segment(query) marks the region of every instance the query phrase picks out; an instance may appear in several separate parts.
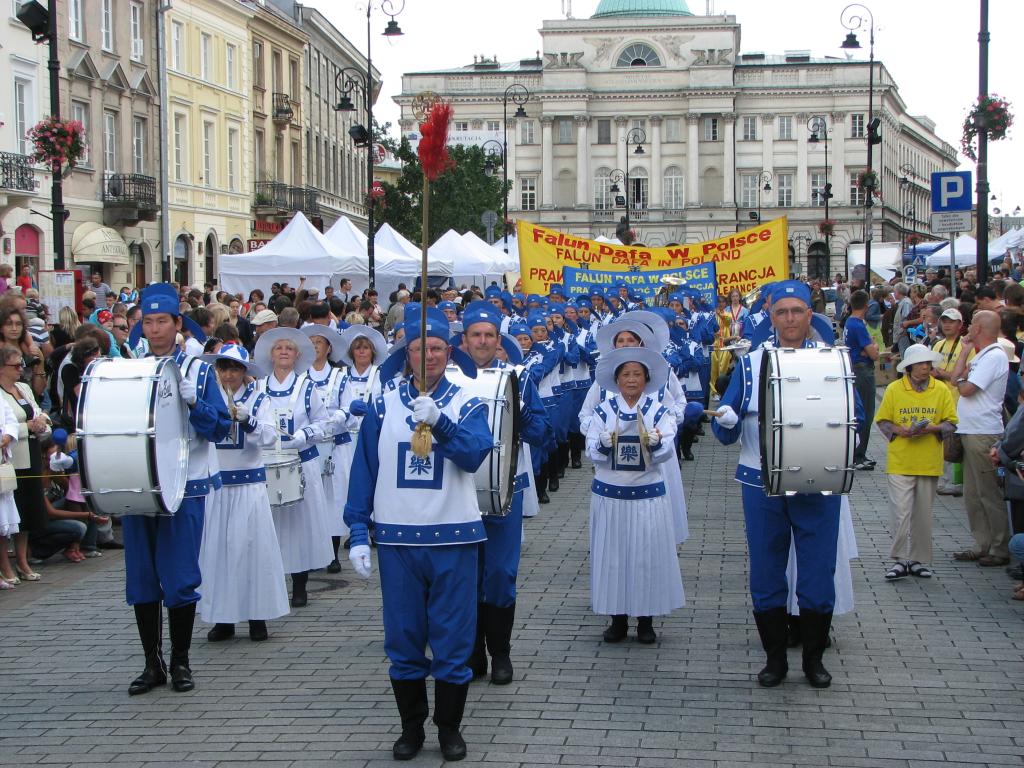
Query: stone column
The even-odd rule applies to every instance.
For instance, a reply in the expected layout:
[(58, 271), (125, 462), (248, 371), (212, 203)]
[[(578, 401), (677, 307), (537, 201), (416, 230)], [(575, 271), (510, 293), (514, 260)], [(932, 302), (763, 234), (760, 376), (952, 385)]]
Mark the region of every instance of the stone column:
[(849, 200), (849, 172), (845, 163), (845, 153), (846, 123), (847, 112), (835, 112), (831, 114), (830, 137), (831, 144), (829, 148), (830, 178), (833, 187), (832, 191), (834, 196), (830, 202), (830, 215), (835, 218), (831, 206), (846, 205)]
[(724, 124), (723, 155), (723, 203), (727, 206), (735, 206), (735, 142), (734, 138), (736, 114), (728, 113), (722, 116)]
[(588, 133), (589, 117), (585, 115), (579, 115), (574, 118), (577, 130), (576, 140), (577, 144), (576, 179), (576, 208), (587, 208), (591, 205), (590, 186), (590, 180), (591, 174), (589, 165), (590, 147)]
[(663, 207), (663, 199), (662, 182), (663, 178), (662, 159), (662, 141), (661, 132), (663, 119), (661, 115), (653, 115), (649, 118), (651, 127), (650, 147), (651, 145), (650, 194), (649, 207), (659, 209)]
[(687, 187), (686, 196), (686, 203), (689, 206), (700, 204), (699, 193), (699, 130), (701, 115), (697, 113), (689, 113), (686, 115), (687, 123), (686, 168)]
[(545, 115), (540, 118), (542, 126), (542, 175), (541, 194), (539, 208), (552, 208), (554, 204), (553, 187), (553, 139), (552, 135), (553, 123), (553, 117)]

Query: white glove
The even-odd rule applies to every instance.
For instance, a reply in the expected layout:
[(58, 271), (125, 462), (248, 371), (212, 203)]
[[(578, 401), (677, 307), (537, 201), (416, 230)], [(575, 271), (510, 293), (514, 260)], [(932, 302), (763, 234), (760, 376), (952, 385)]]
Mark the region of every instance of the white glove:
[(726, 429), (731, 429), (739, 423), (739, 417), (730, 406), (726, 405), (719, 408), (715, 416), (720, 426)]
[(291, 435), (291, 441), (284, 447), (299, 451), (305, 450), (309, 446), (312, 439), (304, 428)]
[(372, 572), (372, 568), (371, 551), (369, 545), (357, 545), (351, 547), (349, 553), (349, 559), (351, 564), (357, 575), (364, 579), (369, 579)]
[(600, 434), (600, 441), (602, 446), (606, 448), (612, 447), (613, 440), (612, 435), (610, 432), (605, 431)]
[(246, 423), (249, 421), (251, 414), (249, 407), (244, 404), (235, 404), (235, 420), (242, 423)]
[(180, 396), (190, 406), (194, 405), (197, 401), (197, 389), (195, 384), (187, 377), (183, 377), (179, 389)]
[(662, 437), (659, 431), (655, 430), (655, 431), (647, 433), (647, 445), (652, 448), (657, 447), (661, 442)]
[(61, 472), (71, 468), (75, 461), (68, 455), (58, 451), (50, 456), (49, 464), (50, 466), (50, 470), (54, 472)]
[(431, 426), (436, 425), (440, 417), (441, 413), (435, 402), (432, 398), (425, 396), (419, 396), (413, 402), (413, 412), (414, 420), (419, 423), (425, 423)]

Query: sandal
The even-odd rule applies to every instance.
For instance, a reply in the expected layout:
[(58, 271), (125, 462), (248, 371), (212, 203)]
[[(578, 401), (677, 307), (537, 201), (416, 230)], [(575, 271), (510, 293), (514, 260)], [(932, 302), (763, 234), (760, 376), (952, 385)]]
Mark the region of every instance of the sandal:
[(984, 567), (994, 567), (1003, 566), (1009, 564), (1010, 560), (1008, 557), (1002, 557), (991, 555), (987, 555), (978, 559), (978, 565)]
[(24, 572), (19, 569), (18, 568), (17, 573), (19, 578), (24, 581), (41, 581), (41, 575), (33, 571)]
[(965, 551), (954, 553), (953, 558), (954, 560), (959, 561), (973, 562), (979, 560), (982, 555), (972, 550), (965, 550)]
[(1012, 595), (1012, 599), (1017, 600), (1024, 601), (1024, 584), (1020, 584), (1015, 587)]
[(896, 562), (885, 574), (886, 580), (894, 580), (902, 578), (908, 575), (908, 569), (906, 564), (902, 562)]
[(931, 578), (933, 575), (932, 571), (926, 566), (917, 561), (913, 561), (909, 565), (908, 569), (911, 575), (920, 578)]

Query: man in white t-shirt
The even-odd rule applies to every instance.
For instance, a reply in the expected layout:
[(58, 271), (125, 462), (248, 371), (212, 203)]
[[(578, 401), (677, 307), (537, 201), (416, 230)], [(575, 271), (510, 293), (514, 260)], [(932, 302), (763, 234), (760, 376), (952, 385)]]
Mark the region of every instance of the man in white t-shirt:
[[(999, 566), (1009, 562), (1008, 540), (1009, 534), (1006, 510), (1002, 492), (997, 482), (996, 467), (990, 459), (990, 452), (1003, 433), (1003, 403), (1009, 371), (1009, 360), (998, 342), (1001, 318), (993, 311), (982, 310), (975, 312), (967, 335), (963, 338), (962, 351), (950, 376), (960, 395), (957, 405), (958, 428), (963, 444), (964, 497), (970, 530), (975, 540), (974, 548), (956, 553), (954, 559), (964, 561), (977, 561), (980, 566)], [(967, 362), (971, 349), (977, 351), (972, 360)]]

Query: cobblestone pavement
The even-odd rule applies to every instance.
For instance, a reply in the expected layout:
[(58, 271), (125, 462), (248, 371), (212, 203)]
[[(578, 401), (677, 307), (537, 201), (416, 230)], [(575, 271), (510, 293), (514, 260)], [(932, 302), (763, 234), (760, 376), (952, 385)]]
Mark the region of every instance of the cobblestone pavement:
[[(688, 604), (655, 624), (660, 640), (653, 646), (600, 643), (605, 619), (589, 611), (587, 533), (590, 469), (571, 471), (541, 517), (528, 521), (514, 644), (515, 683), (502, 689), (479, 681), (472, 686), (464, 724), (470, 764), (522, 766), (850, 766), (923, 768), (940, 765), (1021, 765), (1024, 757), (1024, 635), (1021, 631), (1022, 604), (1010, 600), (1010, 582), (1002, 568), (989, 569), (950, 560), (969, 540), (961, 499), (938, 498), (935, 527), (935, 579), (884, 582), (889, 544), (884, 467), (860, 474), (851, 500), (861, 559), (853, 563), (857, 612), (837, 618), (826, 664), (836, 679), (830, 690), (812, 690), (801, 677), (797, 651), (791, 651), (791, 676), (779, 689), (760, 689), (752, 677), (763, 659), (750, 615), (742, 516), (732, 475), (737, 450), (720, 446), (709, 435), (696, 445), (697, 462), (683, 464), (692, 537), (679, 549)], [(123, 560), (116, 552), (91, 563), (41, 565), (46, 581), (0, 594), (0, 764), (7, 766), (110, 764), (114, 766), (385, 766), (399, 729), (383, 652), (378, 581), (359, 582), (346, 566), (341, 575), (312, 574), (310, 605), (270, 625), (271, 640), (254, 645), (241, 630), (238, 639), (214, 645), (205, 642), (206, 627), (198, 626), (191, 656), (199, 687), (191, 694), (175, 694), (168, 688), (130, 699), (125, 687), (143, 666), (132, 615), (123, 602)], [(442, 765), (431, 726), (417, 766)], [(876, 432), (871, 453), (885, 460)]]

